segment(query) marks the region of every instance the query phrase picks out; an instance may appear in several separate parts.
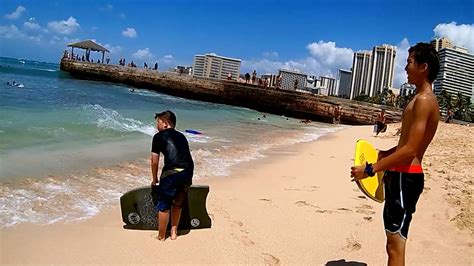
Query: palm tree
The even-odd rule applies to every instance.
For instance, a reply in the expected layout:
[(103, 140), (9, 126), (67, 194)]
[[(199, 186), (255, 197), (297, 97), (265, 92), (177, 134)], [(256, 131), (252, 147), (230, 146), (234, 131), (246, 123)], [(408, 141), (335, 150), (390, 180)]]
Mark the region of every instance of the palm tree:
[(443, 89), (440, 94), (440, 95), (437, 96), (440, 108), (441, 106), (444, 111), (451, 109), (452, 111), (453, 107), (453, 102), (452, 95), (445, 90)]
[(458, 92), (454, 107), (455, 112), (455, 116), (453, 116), (457, 119), (464, 120), (468, 120), (470, 111), (471, 104), (470, 99), (469, 97), (465, 96), (460, 92)]

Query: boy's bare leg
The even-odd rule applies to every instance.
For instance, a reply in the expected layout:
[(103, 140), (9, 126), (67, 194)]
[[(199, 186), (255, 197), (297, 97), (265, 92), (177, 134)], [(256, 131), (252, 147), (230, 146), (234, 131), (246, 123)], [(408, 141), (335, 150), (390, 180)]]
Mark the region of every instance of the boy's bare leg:
[(401, 266), (405, 265), (405, 252), (406, 240), (401, 237), (398, 233), (394, 234), (386, 232), (387, 240), (386, 248), (388, 256), (388, 266)]
[(173, 206), (171, 209), (171, 229), (170, 238), (171, 240), (175, 240), (177, 238), (177, 234), (178, 230), (177, 230), (179, 222), (182, 209), (183, 208), (179, 207)]
[(158, 240), (164, 241), (166, 237), (166, 230), (167, 228), (170, 215), (170, 211), (168, 210), (164, 211), (160, 211), (158, 214)]

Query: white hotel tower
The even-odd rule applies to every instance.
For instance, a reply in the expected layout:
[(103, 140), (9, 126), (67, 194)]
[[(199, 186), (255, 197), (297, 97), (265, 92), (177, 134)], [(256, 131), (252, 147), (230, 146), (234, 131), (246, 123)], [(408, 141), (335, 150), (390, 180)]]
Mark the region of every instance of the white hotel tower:
[(213, 53), (203, 55), (195, 55), (194, 59), (193, 70), (193, 77), (200, 77), (217, 79), (226, 80), (229, 73), (232, 75), (232, 80), (236, 80), (239, 76), (240, 72), (241, 60), (237, 59), (220, 56)]
[(396, 51), (395, 47), (391, 45), (384, 44), (381, 46), (375, 46), (372, 52), (371, 69), (369, 85), (369, 96), (373, 97), (374, 96), (379, 93), (382, 93), (383, 89), (393, 87), (393, 82), (395, 65)]
[(360, 95), (368, 95), (369, 79), (370, 68), (371, 58), (371, 51), (360, 51), (355, 53), (354, 53), (352, 69), (352, 73), (350, 89), (350, 100)]
[(466, 97), (470, 97), (472, 101), (474, 98), (474, 54), (469, 53), (467, 49), (462, 47), (455, 47), (453, 48), (443, 48), (439, 50), (440, 66), (440, 71), (434, 83), (434, 92), (438, 95), (444, 90), (456, 97), (459, 92)]

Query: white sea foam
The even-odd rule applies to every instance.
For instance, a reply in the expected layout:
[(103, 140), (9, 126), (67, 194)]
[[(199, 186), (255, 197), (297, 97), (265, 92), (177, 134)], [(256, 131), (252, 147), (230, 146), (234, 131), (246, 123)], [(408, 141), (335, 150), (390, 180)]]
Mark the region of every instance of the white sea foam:
[(156, 128), (149, 124), (145, 124), (140, 121), (130, 118), (124, 117), (116, 111), (111, 109), (105, 108), (97, 104), (92, 105), (83, 105), (82, 108), (92, 113), (94, 122), (98, 127), (116, 130), (122, 132), (140, 132), (150, 136), (153, 136), (156, 132)]

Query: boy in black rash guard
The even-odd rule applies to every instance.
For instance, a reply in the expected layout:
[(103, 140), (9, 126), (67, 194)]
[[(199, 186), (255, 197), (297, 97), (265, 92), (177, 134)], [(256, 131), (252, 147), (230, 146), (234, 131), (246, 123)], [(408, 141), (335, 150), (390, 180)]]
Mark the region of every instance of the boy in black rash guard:
[[(174, 113), (170, 111), (165, 111), (160, 113), (155, 114), (155, 118), (159, 132), (154, 135), (152, 143), (151, 155), (152, 187), (158, 184), (158, 203), (156, 206), (159, 212), (157, 217), (158, 221), (158, 240), (165, 240), (167, 228), (171, 209), (171, 234), (170, 238), (173, 240), (177, 238), (177, 234), (179, 221), (181, 215), (182, 205), (189, 187), (192, 183), (194, 164), (190, 151), (188, 142), (185, 136), (174, 129), (176, 124), (176, 117)], [(164, 165), (158, 182), (158, 166), (160, 153), (164, 154)]]

